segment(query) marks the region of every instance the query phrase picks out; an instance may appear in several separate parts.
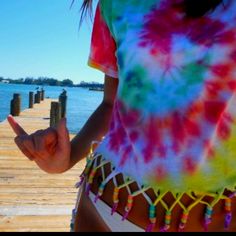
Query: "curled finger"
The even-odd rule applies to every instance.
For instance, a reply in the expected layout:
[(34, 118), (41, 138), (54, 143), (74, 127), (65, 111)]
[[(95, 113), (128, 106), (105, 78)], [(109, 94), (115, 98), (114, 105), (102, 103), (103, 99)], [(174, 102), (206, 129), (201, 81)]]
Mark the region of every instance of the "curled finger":
[(16, 144), (20, 150), (29, 160), (34, 161), (35, 159), (35, 157), (25, 145), (23, 141), (21, 136), (17, 136), (14, 140)]
[[(31, 138), (33, 142), (35, 152), (41, 157), (39, 158), (49, 158), (47, 157), (53, 154), (53, 150), (50, 149), (55, 148), (55, 144), (57, 141), (57, 137), (54, 135), (48, 129), (46, 130), (39, 130), (34, 133), (35, 134), (30, 135)], [(54, 132), (55, 134), (55, 131)]]

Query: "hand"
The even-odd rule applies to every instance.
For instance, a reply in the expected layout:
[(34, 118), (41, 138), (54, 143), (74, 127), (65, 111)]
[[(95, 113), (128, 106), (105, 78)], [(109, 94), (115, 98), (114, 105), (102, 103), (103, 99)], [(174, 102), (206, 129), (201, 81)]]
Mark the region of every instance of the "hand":
[(48, 128), (44, 130), (39, 130), (34, 133), (29, 135), (25, 131), (15, 120), (10, 114), (7, 119), (10, 125), (17, 136), (15, 138), (15, 142), (18, 147), (25, 156), (31, 161), (35, 161), (38, 166), (45, 172), (54, 174), (64, 172), (70, 168), (70, 157), (71, 147), (70, 142), (69, 133), (66, 127), (66, 119), (61, 119), (61, 120), (56, 128)]

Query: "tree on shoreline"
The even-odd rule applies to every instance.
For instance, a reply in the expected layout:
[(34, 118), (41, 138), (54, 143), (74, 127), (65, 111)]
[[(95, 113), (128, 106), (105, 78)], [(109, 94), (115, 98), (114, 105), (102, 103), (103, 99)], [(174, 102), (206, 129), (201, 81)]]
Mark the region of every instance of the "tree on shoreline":
[(3, 81), (4, 81), (10, 84), (22, 84), (29, 85), (48, 86), (53, 86), (72, 87), (93, 88), (103, 88), (104, 85), (100, 83), (94, 82), (88, 82), (82, 81), (78, 84), (74, 84), (72, 80), (68, 79), (68, 78), (61, 81), (58, 80), (54, 78), (44, 77), (39, 77), (36, 79), (32, 77), (21, 78), (17, 79), (3, 78), (5, 77), (0, 76), (0, 82)]

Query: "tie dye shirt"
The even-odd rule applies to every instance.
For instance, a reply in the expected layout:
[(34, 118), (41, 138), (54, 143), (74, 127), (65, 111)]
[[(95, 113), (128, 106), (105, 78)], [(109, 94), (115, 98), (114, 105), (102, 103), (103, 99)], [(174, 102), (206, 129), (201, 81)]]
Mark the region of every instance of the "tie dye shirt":
[(187, 19), (183, 11), (178, 6), (179, 0), (150, 0), (146, 1), (134, 0), (100, 0), (96, 13), (93, 30), (89, 65), (96, 68), (113, 77), (119, 78), (118, 90), (109, 131), (106, 135), (96, 151), (112, 162), (118, 171), (134, 179), (140, 184), (149, 185), (156, 189), (178, 191), (217, 191), (223, 188), (233, 189), (236, 185), (236, 39), (236, 0), (224, 1), (224, 5), (219, 5), (216, 10), (203, 17), (195, 19)]

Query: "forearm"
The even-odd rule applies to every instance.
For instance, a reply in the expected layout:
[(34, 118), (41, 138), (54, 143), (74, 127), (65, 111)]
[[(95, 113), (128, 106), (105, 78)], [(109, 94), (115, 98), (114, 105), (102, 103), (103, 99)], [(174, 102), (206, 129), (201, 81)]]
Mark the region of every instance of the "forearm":
[(88, 155), (92, 141), (100, 141), (105, 134), (107, 133), (109, 126), (112, 113), (113, 106), (112, 105), (108, 103), (102, 102), (92, 115), (90, 117), (86, 123), (80, 131), (71, 141), (71, 149), (70, 164), (70, 168), (74, 166), (77, 162), (81, 160)]

